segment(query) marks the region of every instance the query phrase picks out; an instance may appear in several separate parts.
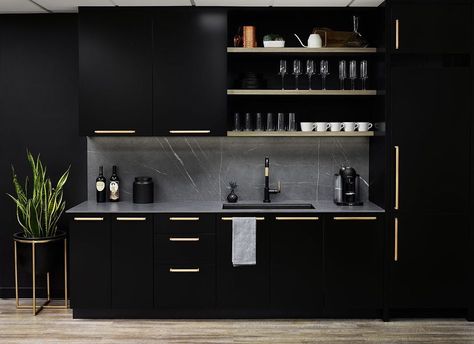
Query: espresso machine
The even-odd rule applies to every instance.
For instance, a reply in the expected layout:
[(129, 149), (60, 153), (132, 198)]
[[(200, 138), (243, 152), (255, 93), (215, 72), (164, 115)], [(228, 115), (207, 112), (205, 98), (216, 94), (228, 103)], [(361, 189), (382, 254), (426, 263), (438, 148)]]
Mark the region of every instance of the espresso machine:
[(335, 174), (335, 179), (334, 184), (335, 190), (334, 201), (337, 205), (346, 206), (354, 206), (363, 205), (363, 202), (360, 201), (360, 176), (356, 172), (354, 168), (350, 167), (346, 167), (342, 166), (338, 174)]

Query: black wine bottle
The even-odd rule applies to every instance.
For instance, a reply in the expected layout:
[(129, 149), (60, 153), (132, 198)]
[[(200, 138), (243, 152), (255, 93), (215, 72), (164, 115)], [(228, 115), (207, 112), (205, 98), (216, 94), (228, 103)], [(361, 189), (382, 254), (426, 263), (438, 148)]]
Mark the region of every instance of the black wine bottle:
[(112, 202), (118, 202), (120, 198), (119, 193), (119, 188), (120, 180), (117, 174), (117, 166), (114, 165), (112, 174), (110, 178), (109, 189), (109, 200)]
[(103, 166), (99, 166), (99, 175), (96, 180), (96, 189), (97, 201), (98, 203), (102, 203), (106, 202), (106, 179), (103, 174)]

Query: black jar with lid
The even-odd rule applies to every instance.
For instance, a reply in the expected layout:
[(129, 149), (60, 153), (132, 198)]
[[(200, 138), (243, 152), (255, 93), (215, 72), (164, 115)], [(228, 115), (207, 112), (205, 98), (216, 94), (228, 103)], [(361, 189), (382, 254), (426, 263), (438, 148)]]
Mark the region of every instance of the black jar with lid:
[(135, 180), (133, 184), (133, 202), (139, 204), (154, 203), (154, 185), (153, 181), (151, 177), (135, 177)]

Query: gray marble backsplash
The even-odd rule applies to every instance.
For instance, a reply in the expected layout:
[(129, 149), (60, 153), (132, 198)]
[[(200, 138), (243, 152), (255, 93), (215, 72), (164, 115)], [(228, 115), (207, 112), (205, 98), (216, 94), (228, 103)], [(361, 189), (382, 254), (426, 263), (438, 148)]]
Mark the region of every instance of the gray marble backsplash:
[(138, 137), (130, 138), (92, 137), (87, 140), (88, 150), (88, 196), (91, 201), (95, 199), (95, 180), (98, 174), (98, 167), (103, 165), (106, 178), (110, 178), (112, 165), (118, 165), (118, 173), (121, 180), (121, 199), (132, 200), (133, 181), (136, 176), (151, 176), (155, 184), (155, 202), (192, 200), (193, 201), (224, 201), (228, 193), (228, 181), (236, 181), (239, 186), (236, 191), (241, 201), (261, 201), (263, 197), (264, 169), (264, 156), (270, 157), (270, 181), (273, 187), (281, 180), (282, 194), (272, 195), (272, 199), (276, 201), (304, 200), (308, 201), (333, 200), (333, 177), (342, 165), (349, 165), (355, 168), (362, 178), (361, 187), (361, 198), (365, 201), (368, 197), (369, 163), (369, 140), (365, 138), (286, 138), (174, 137)]

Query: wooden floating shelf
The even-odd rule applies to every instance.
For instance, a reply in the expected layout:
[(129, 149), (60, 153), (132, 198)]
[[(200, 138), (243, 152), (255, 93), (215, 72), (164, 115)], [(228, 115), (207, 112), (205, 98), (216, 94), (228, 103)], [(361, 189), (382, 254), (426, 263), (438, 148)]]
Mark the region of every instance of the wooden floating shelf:
[(226, 91), (228, 95), (287, 95), (310, 96), (373, 96), (378, 94), (376, 90), (276, 90), (254, 89), (230, 89)]
[(263, 47), (249, 48), (240, 48), (228, 47), (227, 50), (228, 53), (277, 53), (312, 54), (373, 54), (378, 52), (377, 48), (345, 48), (341, 47), (317, 48), (290, 47), (276, 48), (267, 48)]
[(328, 131), (324, 132), (314, 132), (316, 131), (309, 132), (295, 131), (297, 132), (283, 131), (228, 131), (226, 136), (233, 137), (370, 137), (374, 136), (374, 131), (360, 132), (346, 132), (342, 131), (338, 132), (332, 132)]

